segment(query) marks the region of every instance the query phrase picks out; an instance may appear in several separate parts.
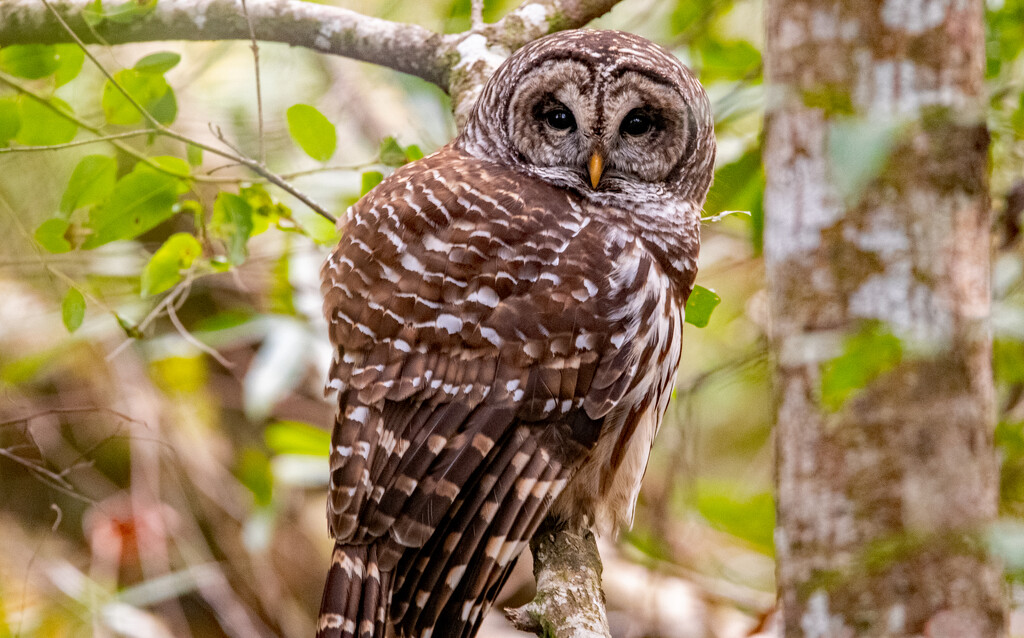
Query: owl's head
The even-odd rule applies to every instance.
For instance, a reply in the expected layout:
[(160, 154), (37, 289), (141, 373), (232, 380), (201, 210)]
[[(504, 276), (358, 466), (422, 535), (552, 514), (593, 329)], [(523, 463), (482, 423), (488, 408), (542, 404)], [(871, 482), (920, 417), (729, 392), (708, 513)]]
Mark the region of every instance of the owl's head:
[(706, 94), (692, 72), (663, 48), (639, 36), (617, 31), (573, 30), (546, 36), (519, 49), (498, 69), (485, 88), (457, 144), (475, 156), (496, 160), (596, 200), (654, 201), (681, 196), (702, 206), (712, 177), (715, 149), (711, 108)]

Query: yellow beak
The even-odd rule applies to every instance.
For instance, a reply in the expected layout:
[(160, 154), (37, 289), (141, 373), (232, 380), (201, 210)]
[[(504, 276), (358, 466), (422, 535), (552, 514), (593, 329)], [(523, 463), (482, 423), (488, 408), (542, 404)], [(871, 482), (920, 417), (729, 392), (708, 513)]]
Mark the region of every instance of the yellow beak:
[(599, 152), (594, 152), (589, 161), (589, 170), (590, 180), (593, 188), (597, 187), (603, 171), (603, 158)]

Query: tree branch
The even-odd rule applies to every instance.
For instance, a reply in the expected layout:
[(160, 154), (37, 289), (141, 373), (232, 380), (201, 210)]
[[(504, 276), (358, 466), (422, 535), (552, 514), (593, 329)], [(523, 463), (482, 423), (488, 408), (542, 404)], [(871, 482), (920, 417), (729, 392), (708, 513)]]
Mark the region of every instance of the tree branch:
[(517, 629), (546, 637), (563, 638), (609, 638), (610, 630), (606, 616), (604, 595), (601, 586), (602, 565), (594, 535), (588, 530), (579, 531), (557, 526), (550, 526), (549, 518), (531, 541), (530, 546), (534, 556), (534, 573), (537, 583), (537, 592), (533, 601), (520, 608), (506, 610), (506, 616)]
[[(248, 6), (248, 21), (240, 0), (160, 0), (149, 12), (126, 21), (105, 20), (89, 26), (84, 15), (94, 4), (93, 0), (55, 0), (50, 3), (82, 41), (88, 44), (114, 44), (174, 40), (251, 40), (254, 30), (261, 41), (284, 43), (373, 63), (416, 76), (440, 87), (452, 96), (457, 121), (462, 124), (485, 81), (510, 52), (541, 36), (561, 30), (580, 27), (610, 10), (619, 0), (529, 0), (494, 24), (477, 24), (471, 30), (457, 34), (442, 35), (416, 25), (393, 22), (334, 7), (293, 0), (265, 0)], [(72, 38), (46, 6), (36, 0), (3, 0), (0, 4), (0, 46), (32, 43), (43, 44), (72, 42)]]
[[(444, 83), (445, 71), (438, 55), (442, 37), (422, 27), (374, 18), (343, 9), (293, 0), (264, 0), (248, 7), (253, 27), (261, 40), (284, 43), (379, 64), (420, 77), (439, 85)], [(91, 44), (107, 44), (175, 40), (211, 41), (216, 40), (251, 40), (250, 26), (239, 0), (160, 0), (152, 10), (125, 23), (107, 20), (90, 27), (84, 19), (84, 11), (94, 5), (93, 0), (57, 0), (52, 4), (84, 42)], [(71, 42), (71, 38), (38, 0), (4, 0), (0, 5), (0, 46), (14, 44)]]

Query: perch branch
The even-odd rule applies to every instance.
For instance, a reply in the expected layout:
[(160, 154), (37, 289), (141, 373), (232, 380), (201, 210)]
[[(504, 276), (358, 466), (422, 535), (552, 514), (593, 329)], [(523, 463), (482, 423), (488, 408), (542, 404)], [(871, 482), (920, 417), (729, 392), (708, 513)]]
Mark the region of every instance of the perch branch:
[(506, 610), (506, 616), (517, 629), (546, 637), (561, 638), (609, 638), (610, 632), (605, 610), (605, 600), (601, 585), (602, 564), (594, 536), (589, 530), (579, 531), (551, 525), (549, 518), (531, 541), (530, 546), (534, 556), (534, 573), (537, 583), (537, 592), (533, 601), (520, 608)]
[[(443, 68), (437, 64), (441, 36), (421, 27), (373, 18), (344, 9), (292, 0), (264, 0), (247, 7), (253, 28), (261, 40), (295, 45), (384, 65), (438, 83), (443, 82)], [(84, 42), (91, 44), (114, 44), (174, 40), (216, 41), (223, 40), (251, 40), (250, 26), (239, 0), (161, 0), (149, 11), (125, 23), (107, 20), (91, 26), (86, 23), (85, 14), (94, 4), (93, 0), (57, 0), (52, 4)], [(0, 46), (14, 44), (71, 42), (69, 35), (38, 0), (4, 0), (0, 5)]]
[(255, 32), (262, 41), (284, 43), (377, 64), (422, 78), (442, 88), (452, 96), (458, 122), (463, 122), (482, 85), (508, 53), (535, 39), (549, 33), (582, 26), (610, 10), (619, 0), (528, 0), (494, 24), (478, 23), (464, 33), (442, 35), (416, 25), (375, 18), (344, 9), (294, 0), (267, 0), (242, 7), (241, 0), (160, 0), (148, 11), (123, 22), (105, 19), (91, 25), (86, 20), (86, 12), (93, 10), (94, 0), (52, 0), (53, 13), (37, 0), (3, 0), (0, 4), (0, 45), (65, 43), (74, 41), (57, 16), (86, 44), (114, 44), (175, 40), (213, 41), (230, 40), (251, 41)]

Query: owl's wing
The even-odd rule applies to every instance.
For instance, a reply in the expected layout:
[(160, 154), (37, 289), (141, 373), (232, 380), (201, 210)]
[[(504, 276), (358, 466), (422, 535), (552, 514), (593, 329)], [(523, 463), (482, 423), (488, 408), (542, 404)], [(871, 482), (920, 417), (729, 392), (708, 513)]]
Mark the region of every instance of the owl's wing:
[(641, 315), (658, 311), (644, 289), (657, 270), (646, 252), (587, 217), (569, 194), (449, 149), (398, 171), (349, 211), (341, 244), (323, 267), (323, 292), (331, 339), (337, 349), (328, 386), (339, 391), (340, 407), (332, 438), (329, 522), (333, 536), (348, 544), (376, 543), (381, 569), (395, 569), (392, 617), (413, 636), (443, 619), (449, 629), (474, 626), (555, 497), (598, 439), (604, 418), (636, 383), (644, 354)]

